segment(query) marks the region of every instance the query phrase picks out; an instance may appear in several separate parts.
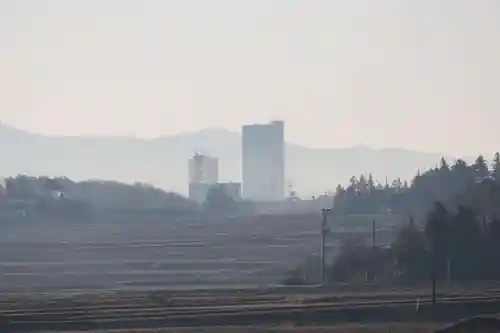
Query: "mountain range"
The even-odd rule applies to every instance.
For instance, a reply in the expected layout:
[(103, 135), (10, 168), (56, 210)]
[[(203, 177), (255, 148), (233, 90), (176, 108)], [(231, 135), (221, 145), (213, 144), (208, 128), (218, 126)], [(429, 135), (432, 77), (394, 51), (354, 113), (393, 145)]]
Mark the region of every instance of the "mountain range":
[[(115, 180), (130, 183), (135, 181), (149, 183), (161, 188), (183, 194), (187, 193), (188, 172), (187, 161), (194, 152), (204, 153), (218, 158), (221, 180), (226, 181), (240, 181), (241, 162), (240, 134), (223, 129), (208, 129), (196, 132), (150, 139), (127, 137), (48, 136), (26, 132), (6, 125), (0, 125), (0, 151), (3, 157), (0, 166), (0, 174), (5, 177), (20, 174), (34, 175), (65, 176), (74, 180), (100, 179)], [(343, 149), (314, 149), (286, 143), (286, 170), (288, 187), (296, 190), (300, 196), (308, 196), (335, 189), (337, 184), (347, 184), (351, 176), (372, 173), (375, 180), (384, 182), (387, 176), (389, 180), (397, 178), (411, 179), (417, 172), (435, 166), (443, 155), (395, 148), (377, 150), (362, 146)], [(453, 160), (451, 156), (444, 156), (448, 159)]]

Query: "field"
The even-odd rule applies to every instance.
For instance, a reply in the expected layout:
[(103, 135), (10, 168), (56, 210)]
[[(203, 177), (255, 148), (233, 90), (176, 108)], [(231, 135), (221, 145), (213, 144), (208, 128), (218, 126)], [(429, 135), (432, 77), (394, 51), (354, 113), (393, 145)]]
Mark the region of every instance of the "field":
[(205, 328), (201, 330), (197, 328), (193, 329), (165, 329), (143, 330), (132, 330), (98, 331), (94, 333), (197, 333), (201, 332), (208, 333), (389, 333), (431, 333), (443, 326), (438, 324), (427, 324), (409, 323), (407, 324), (361, 325), (357, 324), (345, 325), (334, 327), (305, 327), (301, 328), (285, 327), (266, 328), (264, 327), (239, 327), (223, 328), (219, 327), (215, 328)]
[[(97, 223), (57, 223), (0, 225), (0, 292), (62, 291), (66, 290), (170, 288), (189, 289), (196, 287), (217, 288), (231, 286), (267, 286), (282, 282), (285, 272), (302, 262), (310, 255), (319, 254), (319, 227), (321, 219), (319, 214), (255, 217), (235, 220), (209, 221), (183, 220), (169, 221), (146, 221), (134, 223), (121, 221), (108, 221)], [(332, 232), (327, 244), (329, 256), (334, 255), (338, 241), (348, 233), (359, 233), (371, 238), (371, 217), (333, 217), (331, 224)], [(378, 245), (388, 245), (394, 237), (397, 217), (384, 217), (378, 222), (377, 241)]]
[[(157, 327), (165, 327), (164, 332), (216, 332), (378, 332), (386, 332), (390, 322), (392, 332), (431, 332), (433, 328), (472, 314), (496, 313), (500, 307), (500, 285), (495, 283), (476, 286), (452, 286), (441, 288), (439, 318), (429, 316), (429, 290), (425, 288), (406, 288), (371, 285), (293, 288), (278, 286), (287, 271), (319, 251), (319, 228), (322, 217), (318, 214), (307, 215), (269, 216), (211, 221), (191, 220), (127, 222), (121, 221), (108, 221), (96, 223), (3, 224), (0, 230), (0, 327), (10, 332), (27, 331), (104, 331), (112, 329), (116, 332), (158, 332)], [(328, 257), (335, 255), (341, 238), (354, 233), (371, 240), (372, 216), (334, 216), (329, 224), (332, 232), (327, 241)], [(377, 245), (389, 245), (394, 238), (400, 220), (394, 216), (377, 217)]]
[(149, 329), (165, 328), (179, 332), (222, 330), (228, 332), (326, 332), (327, 327), (330, 331), (364, 332), (368, 329), (387, 327), (388, 323), (395, 329), (411, 329), (415, 331), (442, 326), (468, 316), (498, 314), (500, 306), (500, 289), (483, 287), (468, 288), (451, 286), (440, 290), (438, 307), (432, 307), (428, 290), (420, 288), (397, 289), (381, 291), (344, 292), (331, 288), (280, 288), (261, 290), (175, 291), (85, 293), (61, 296), (49, 294), (4, 296), (0, 304), (0, 327), (11, 332), (34, 331), (84, 331), (145, 332)]

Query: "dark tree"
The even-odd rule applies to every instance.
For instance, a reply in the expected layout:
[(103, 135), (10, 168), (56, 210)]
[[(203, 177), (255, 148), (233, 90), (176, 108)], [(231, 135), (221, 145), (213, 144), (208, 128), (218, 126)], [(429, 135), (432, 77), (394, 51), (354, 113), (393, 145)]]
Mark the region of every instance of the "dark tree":
[(496, 152), (493, 159), (492, 171), (492, 175), (493, 179), (497, 182), (500, 182), (500, 153), (498, 152)]
[(478, 180), (482, 180), (488, 177), (489, 173), (488, 166), (483, 156), (484, 155), (479, 155), (475, 162), (473, 166), (476, 173), (476, 177)]
[(222, 188), (218, 187), (213, 187), (208, 193), (204, 205), (205, 209), (209, 212), (214, 213), (222, 213), (220, 214), (229, 213), (235, 213), (238, 208), (238, 206), (235, 200), (225, 192)]

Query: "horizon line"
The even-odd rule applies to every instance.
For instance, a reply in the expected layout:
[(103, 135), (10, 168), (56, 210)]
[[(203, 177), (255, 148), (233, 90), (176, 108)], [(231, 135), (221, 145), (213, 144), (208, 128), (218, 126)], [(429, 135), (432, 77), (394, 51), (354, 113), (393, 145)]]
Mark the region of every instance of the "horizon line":
[[(28, 130), (0, 121), (0, 129), (7, 129), (19, 132), (23, 134), (57, 139), (58, 138), (104, 139), (108, 138), (111, 139), (127, 139), (134, 139), (147, 142), (184, 136), (195, 135), (205, 132), (224, 132), (236, 135), (241, 136), (241, 130), (233, 130), (218, 126), (211, 126), (195, 130), (188, 131), (149, 137), (132, 134), (74, 134), (70, 135), (64, 134), (49, 134)], [(377, 148), (361, 143), (345, 147), (320, 147), (308, 146), (285, 140), (285, 144), (294, 146), (300, 148), (319, 151), (324, 150), (350, 150), (359, 149), (368, 150), (374, 152), (392, 150), (396, 150), (419, 153), (426, 154), (435, 154), (440, 155), (443, 157), (458, 159), (463, 158), (472, 158), (462, 154), (460, 155), (464, 157), (457, 157), (450, 153), (437, 152), (433, 151), (426, 151), (402, 147), (387, 147)], [(254, 123), (249, 125), (260, 124), (261, 123)], [(244, 126), (243, 124), (240, 129)]]

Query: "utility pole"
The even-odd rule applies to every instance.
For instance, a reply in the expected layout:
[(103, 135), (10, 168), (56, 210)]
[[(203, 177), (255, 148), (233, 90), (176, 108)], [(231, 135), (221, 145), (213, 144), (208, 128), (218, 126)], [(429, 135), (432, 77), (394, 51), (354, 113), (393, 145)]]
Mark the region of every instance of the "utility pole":
[(436, 235), (432, 237), (431, 252), (431, 261), (432, 289), (432, 305), (435, 306), (436, 304), (436, 289), (437, 269), (437, 251), (436, 247), (437, 240), (435, 239)]
[(376, 246), (376, 221), (377, 220), (373, 219), (372, 224), (372, 249), (374, 250)]
[(376, 221), (374, 218), (372, 221), (372, 249), (371, 251), (372, 259), (371, 263), (369, 267), (370, 271), (368, 275), (368, 271), (367, 273), (366, 280), (370, 279), (371, 281), (375, 281), (375, 268), (373, 265), (374, 259), (375, 261), (376, 241)]
[(320, 268), (321, 270), (321, 284), (325, 286), (325, 265), (326, 267), (325, 260), (325, 241), (326, 235), (329, 231), (329, 229), (327, 226), (327, 214), (332, 211), (329, 209), (324, 208), (322, 209), (321, 209), (323, 220), (322, 218), (321, 231), (321, 250), (320, 254), (321, 264)]

